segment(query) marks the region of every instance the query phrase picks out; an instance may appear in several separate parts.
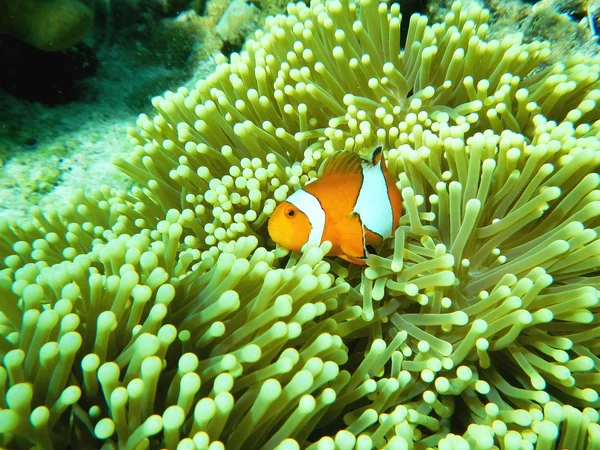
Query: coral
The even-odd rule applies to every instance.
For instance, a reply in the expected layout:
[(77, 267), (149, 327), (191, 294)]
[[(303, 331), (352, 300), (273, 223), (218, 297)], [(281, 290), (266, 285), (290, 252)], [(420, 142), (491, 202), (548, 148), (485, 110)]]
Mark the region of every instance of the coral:
[(586, 44), (594, 46), (596, 42), (589, 30), (587, 22), (578, 23), (571, 18), (573, 17), (559, 10), (556, 4), (551, 5), (546, 2), (542, 2), (533, 6), (529, 17), (524, 21), (527, 28), (526, 35), (538, 38), (543, 38), (550, 39), (556, 42), (565, 41), (562, 45), (569, 45), (569, 43), (574, 41), (584, 45)]
[(531, 40), (551, 40), (553, 51), (547, 62), (552, 63), (562, 61), (575, 54), (595, 55), (598, 51), (597, 44), (597, 39), (594, 35), (594, 3), (598, 0), (544, 0), (537, 2), (507, 2), (500, 0), (489, 0), (486, 4), (490, 9), (495, 20), (490, 35), (495, 38), (501, 38), (504, 34), (519, 31), (523, 32), (526, 41)]
[[(44, 212), (34, 208), (32, 221), (0, 222), (2, 310), (0, 316), (0, 435), (5, 446), (72, 447), (202, 449), (506, 448), (594, 448), (600, 445), (598, 388), (600, 383), (599, 301), (600, 151), (600, 59), (573, 58), (541, 69), (551, 50), (548, 42), (523, 43), (520, 33), (487, 41), (489, 11), (455, 3), (442, 22), (429, 25), (425, 16), (412, 15), (405, 50), (401, 52), (399, 5), (314, 0), (311, 6), (290, 3), (287, 14), (270, 18), (229, 62), (222, 56), (214, 73), (191, 90), (183, 88), (154, 99), (156, 117), (141, 116), (129, 135), (134, 148), (130, 159), (115, 158), (114, 163), (141, 185), (125, 192), (107, 188), (76, 196), (71, 205)], [(383, 144), (390, 169), (402, 191), (405, 212), (394, 238), (382, 244), (365, 269), (326, 257), (330, 243), (291, 254), (269, 242), (265, 224), (274, 207), (292, 190), (314, 178), (321, 161), (338, 150), (366, 153), (376, 144)]]
[(87, 6), (77, 0), (54, 0), (50, 1), (38, 0), (20, 1), (0, 0), (0, 32), (12, 35), (25, 42), (41, 50), (52, 51), (64, 50), (78, 43), (89, 30), (93, 22), (93, 13)]

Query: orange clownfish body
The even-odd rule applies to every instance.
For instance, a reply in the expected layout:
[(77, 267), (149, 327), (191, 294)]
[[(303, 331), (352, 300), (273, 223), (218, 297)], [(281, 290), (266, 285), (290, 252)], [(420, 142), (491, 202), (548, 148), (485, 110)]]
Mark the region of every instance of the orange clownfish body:
[(330, 241), (333, 245), (329, 255), (337, 256), (356, 264), (364, 264), (368, 254), (367, 246), (377, 245), (384, 239), (392, 236), (398, 225), (401, 213), (401, 195), (385, 163), (381, 147), (372, 152), (371, 163), (363, 159), (356, 153), (344, 150), (331, 156), (321, 166), (318, 179), (298, 190), (277, 206), (268, 223), (269, 233), (274, 242), (292, 251), (299, 251), (306, 242), (312, 242), (319, 245), (324, 241)]

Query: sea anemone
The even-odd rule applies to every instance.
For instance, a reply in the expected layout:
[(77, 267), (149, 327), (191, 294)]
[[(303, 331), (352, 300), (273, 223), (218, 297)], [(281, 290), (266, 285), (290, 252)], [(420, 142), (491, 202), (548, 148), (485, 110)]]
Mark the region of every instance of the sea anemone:
[[(216, 71), (192, 90), (184, 88), (153, 99), (156, 117), (140, 116), (137, 130), (131, 129), (132, 156), (114, 162), (140, 184), (127, 192), (107, 188), (87, 194), (79, 192), (70, 206), (54, 211), (32, 210), (33, 221), (0, 222), (1, 289), (0, 330), (0, 438), (4, 447), (71, 447), (199, 449), (275, 449), (534, 448), (600, 448), (599, 402), (600, 372), (599, 308), (600, 146), (600, 59), (573, 58), (548, 67), (549, 42), (524, 43), (520, 34), (487, 41), (489, 11), (454, 3), (442, 22), (429, 25), (426, 16), (412, 15), (404, 50), (400, 49), (400, 10), (396, 3), (317, 1), (288, 5), (287, 14), (271, 17), (228, 63), (221, 55)], [(265, 224), (277, 203), (315, 177), (322, 160), (342, 149), (366, 155), (375, 145), (383, 145), (390, 170), (402, 191), (404, 214), (393, 238), (383, 243), (364, 269), (327, 256), (329, 242), (291, 254), (270, 242)]]

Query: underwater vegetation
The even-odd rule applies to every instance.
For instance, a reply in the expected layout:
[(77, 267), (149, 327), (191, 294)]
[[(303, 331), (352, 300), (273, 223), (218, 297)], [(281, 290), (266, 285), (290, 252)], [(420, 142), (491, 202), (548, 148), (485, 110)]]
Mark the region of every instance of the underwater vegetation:
[[(156, 116), (141, 115), (128, 137), (134, 148), (130, 157), (113, 162), (140, 184), (128, 191), (109, 188), (77, 193), (71, 205), (43, 212), (35, 207), (29, 220), (0, 221), (0, 444), (9, 448), (36, 448), (299, 449), (501, 448), (506, 449), (599, 448), (600, 316), (600, 188), (600, 110), (600, 59), (576, 57), (548, 66), (549, 42), (524, 42), (521, 33), (487, 41), (489, 11), (454, 3), (442, 22), (430, 24), (426, 16), (401, 17), (398, 5), (317, 0), (289, 5), (286, 14), (273, 17), (228, 61), (221, 55), (216, 71), (191, 89), (183, 88), (153, 99)], [(404, 212), (393, 238), (382, 243), (363, 268), (326, 256), (331, 244), (307, 245), (301, 254), (287, 252), (268, 240), (267, 221), (279, 202), (314, 178), (323, 160), (341, 150), (355, 151), (365, 158), (376, 145), (383, 145), (388, 168), (401, 190)], [(400, 50), (401, 19), (410, 22), (405, 48)]]

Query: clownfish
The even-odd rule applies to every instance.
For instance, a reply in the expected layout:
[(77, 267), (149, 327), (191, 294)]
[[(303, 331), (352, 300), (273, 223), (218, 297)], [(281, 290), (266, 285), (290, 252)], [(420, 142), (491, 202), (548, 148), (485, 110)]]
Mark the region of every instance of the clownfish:
[(341, 151), (326, 159), (320, 167), (317, 179), (291, 194), (287, 199), (276, 207), (268, 223), (268, 231), (272, 240), (281, 246), (292, 251), (299, 251), (305, 243), (312, 242), (318, 245), (327, 240), (333, 244), (329, 255), (342, 258), (352, 263), (364, 265), (369, 252), (368, 247), (378, 244), (384, 239), (392, 236), (398, 225), (402, 210), (401, 195), (385, 163), (381, 146), (374, 149), (369, 162), (352, 151)]

